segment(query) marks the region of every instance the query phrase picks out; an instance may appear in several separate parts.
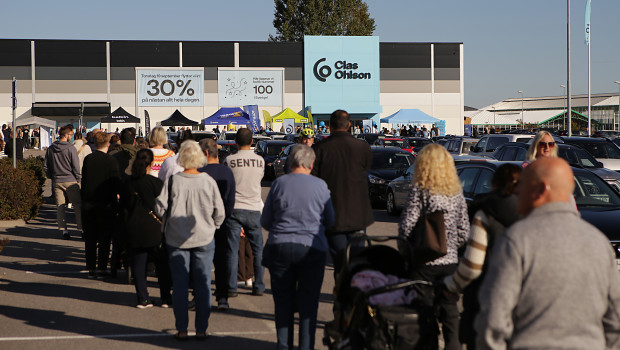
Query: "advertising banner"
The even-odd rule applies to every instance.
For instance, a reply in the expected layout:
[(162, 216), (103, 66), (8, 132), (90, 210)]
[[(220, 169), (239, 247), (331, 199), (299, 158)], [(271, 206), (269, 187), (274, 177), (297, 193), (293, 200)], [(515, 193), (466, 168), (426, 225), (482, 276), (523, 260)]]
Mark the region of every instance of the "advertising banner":
[(313, 114), (329, 114), (338, 109), (344, 109), (351, 113), (373, 114), (382, 112), (380, 102), (379, 37), (333, 36), (304, 36), (304, 80), (305, 106), (311, 108)]
[(295, 119), (285, 119), (283, 123), (285, 133), (288, 134), (293, 134), (295, 131)]
[(371, 133), (373, 132), (372, 123), (373, 121), (370, 119), (366, 119), (368, 120), (363, 120), (363, 133)]
[(195, 106), (200, 107), (204, 105), (204, 68), (136, 68), (136, 86), (138, 106), (143, 107), (151, 106), (162, 107)]
[(261, 123), (260, 121), (258, 105), (248, 105), (243, 107), (243, 110), (249, 115), (250, 119), (250, 121), (253, 133), (258, 133), (260, 129)]
[(284, 68), (228, 68), (220, 67), (218, 70), (218, 103), (220, 107), (232, 107), (248, 105), (269, 106), (283, 106), (283, 90)]

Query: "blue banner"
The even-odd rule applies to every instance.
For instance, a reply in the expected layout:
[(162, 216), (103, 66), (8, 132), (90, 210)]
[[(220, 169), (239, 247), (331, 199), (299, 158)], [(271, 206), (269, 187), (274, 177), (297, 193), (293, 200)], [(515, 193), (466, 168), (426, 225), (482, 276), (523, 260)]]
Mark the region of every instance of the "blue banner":
[(260, 125), (261, 125), (259, 114), (258, 105), (245, 105), (247, 106), (243, 106), (244, 111), (249, 115), (250, 119), (251, 126), (254, 133), (258, 133), (260, 129)]
[(590, 27), (591, 7), (591, 0), (587, 0), (586, 2), (585, 15), (585, 44), (589, 46), (590, 40)]

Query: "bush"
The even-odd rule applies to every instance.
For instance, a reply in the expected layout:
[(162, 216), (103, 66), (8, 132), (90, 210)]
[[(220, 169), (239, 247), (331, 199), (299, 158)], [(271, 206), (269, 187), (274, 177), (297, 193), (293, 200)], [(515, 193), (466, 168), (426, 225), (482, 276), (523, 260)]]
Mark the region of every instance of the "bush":
[(23, 161), (19, 161), (17, 169), (13, 168), (12, 159), (3, 159), (0, 163), (0, 220), (14, 220), (18, 219), (29, 220), (35, 218), (42, 203), (41, 198), (42, 190), (45, 179), (41, 180), (39, 171), (43, 171), (42, 159), (33, 158)]

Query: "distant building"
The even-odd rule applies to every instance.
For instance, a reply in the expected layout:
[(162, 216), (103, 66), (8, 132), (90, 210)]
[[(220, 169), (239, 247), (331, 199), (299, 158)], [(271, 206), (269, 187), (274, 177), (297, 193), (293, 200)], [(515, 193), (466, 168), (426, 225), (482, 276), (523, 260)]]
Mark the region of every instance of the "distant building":
[[(493, 125), (502, 129), (518, 129), (524, 127), (543, 127), (563, 130), (567, 129), (566, 96), (552, 96), (550, 97), (532, 97), (507, 99), (485, 107), (477, 111), (464, 111), (464, 115), (471, 118), (471, 124), (482, 128), (488, 125)], [(593, 130), (619, 130), (619, 118), (618, 113), (619, 97), (617, 93), (591, 94), (591, 121)], [(586, 130), (588, 122), (588, 100), (587, 95), (572, 95), (571, 102), (573, 129), (578, 130)]]

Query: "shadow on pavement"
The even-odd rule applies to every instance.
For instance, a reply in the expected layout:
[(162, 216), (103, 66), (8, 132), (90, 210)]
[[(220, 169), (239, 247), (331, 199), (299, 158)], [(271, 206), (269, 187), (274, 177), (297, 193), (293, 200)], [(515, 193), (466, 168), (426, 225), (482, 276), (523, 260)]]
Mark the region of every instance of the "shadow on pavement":
[(5, 280), (0, 280), (3, 282), (1, 288), (3, 293), (11, 292), (26, 295), (49, 297), (68, 298), (91, 302), (118, 305), (132, 305), (135, 301), (135, 293), (129, 292), (113, 291), (97, 289), (97, 284), (93, 281), (92, 288), (51, 283), (25, 282), (21, 282)]
[[(181, 343), (173, 339), (172, 335), (173, 331), (168, 329), (164, 329), (158, 332), (152, 330), (105, 322), (80, 317), (72, 316), (60, 311), (54, 311), (8, 306), (4, 306), (2, 312), (5, 317), (23, 321), (28, 325), (45, 329), (67, 332), (80, 335), (97, 336), (105, 336), (105, 338), (120, 339), (124, 341), (145, 344), (150, 344), (167, 348), (186, 349), (211, 347), (222, 349), (232, 348), (236, 349), (246, 347), (259, 350), (266, 349), (273, 349), (274, 344), (270, 342), (243, 338), (232, 336), (210, 336), (205, 342), (190, 341)], [(165, 332), (170, 332), (170, 336), (157, 336)], [(147, 335), (142, 337), (134, 335)]]

